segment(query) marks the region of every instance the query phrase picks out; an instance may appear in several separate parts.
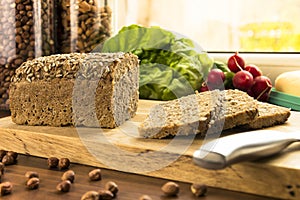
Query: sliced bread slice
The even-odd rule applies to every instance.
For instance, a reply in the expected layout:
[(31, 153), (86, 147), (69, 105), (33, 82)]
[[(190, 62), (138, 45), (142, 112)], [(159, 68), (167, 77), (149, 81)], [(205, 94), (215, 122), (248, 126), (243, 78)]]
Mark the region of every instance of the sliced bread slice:
[(251, 129), (257, 129), (274, 126), (276, 125), (283, 124), (287, 121), (291, 113), (289, 108), (287, 108), (268, 103), (260, 102), (258, 102), (258, 109), (259, 111), (257, 117), (248, 124), (243, 126), (244, 128)]
[[(209, 129), (215, 125), (218, 126), (222, 125), (221, 130), (229, 129), (238, 126), (250, 123), (256, 116), (258, 112), (257, 103), (255, 100), (244, 92), (237, 90), (226, 90), (222, 91), (216, 90), (209, 91), (191, 95), (159, 104), (153, 107), (146, 119), (142, 122), (138, 128), (140, 136), (147, 138), (160, 138), (171, 137), (177, 135), (185, 135), (206, 134)], [(216, 130), (220, 130), (218, 127)]]

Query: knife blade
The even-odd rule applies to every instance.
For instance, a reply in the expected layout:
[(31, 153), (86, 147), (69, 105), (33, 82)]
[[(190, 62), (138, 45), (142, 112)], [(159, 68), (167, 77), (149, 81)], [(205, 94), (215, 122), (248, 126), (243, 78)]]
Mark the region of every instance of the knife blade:
[(270, 156), (274, 155), (279, 153), (291, 144), (300, 140), (300, 132), (283, 132), (271, 130), (258, 130), (246, 132), (230, 135), (215, 139), (210, 140), (204, 144), (197, 150), (193, 154), (193, 160), (195, 164), (207, 169), (211, 169), (215, 170), (219, 169), (223, 169), (233, 164), (246, 161), (251, 161)]

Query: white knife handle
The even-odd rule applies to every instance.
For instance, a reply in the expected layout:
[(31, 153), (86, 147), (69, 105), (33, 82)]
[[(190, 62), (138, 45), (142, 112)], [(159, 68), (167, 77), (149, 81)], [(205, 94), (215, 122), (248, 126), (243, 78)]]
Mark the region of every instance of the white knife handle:
[[(242, 133), (234, 135), (226, 136), (222, 138), (216, 139), (205, 144), (198, 150), (194, 152), (193, 157), (194, 162), (198, 165), (204, 168), (209, 169), (222, 169), (226, 167), (235, 163), (246, 161), (251, 161), (255, 160), (276, 154), (280, 152), (292, 143), (300, 140), (295, 137), (295, 133), (287, 133), (268, 131), (261, 131), (258, 133), (254, 133), (250, 132)], [(300, 137), (298, 133), (296, 137)], [(259, 134), (261, 135), (254, 135)]]

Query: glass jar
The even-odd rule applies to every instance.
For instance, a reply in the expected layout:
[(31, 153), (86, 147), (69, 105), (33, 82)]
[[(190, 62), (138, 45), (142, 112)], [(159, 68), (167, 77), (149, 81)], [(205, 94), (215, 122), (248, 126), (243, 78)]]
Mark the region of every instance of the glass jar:
[(11, 78), (14, 74), (16, 68), (17, 68), (25, 61), (44, 55), (49, 55), (55, 52), (55, 46), (54, 13), (53, 15), (54, 7), (53, 0), (2, 0), (0, 3), (0, 78), (0, 109), (5, 110), (9, 109), (9, 87)]
[(59, 49), (60, 53), (81, 52), (87, 53), (93, 51), (96, 47), (110, 36), (112, 31), (112, 7), (115, 1), (111, 0), (60, 0), (58, 7), (59, 12), (58, 21), (58, 41)]

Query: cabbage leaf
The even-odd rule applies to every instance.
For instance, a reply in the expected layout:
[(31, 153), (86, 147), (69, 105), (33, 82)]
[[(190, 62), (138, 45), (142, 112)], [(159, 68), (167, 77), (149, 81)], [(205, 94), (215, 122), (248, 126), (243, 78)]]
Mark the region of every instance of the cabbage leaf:
[(102, 52), (130, 52), (138, 56), (140, 61), (139, 94), (141, 99), (169, 100), (174, 99), (194, 93), (194, 91), (200, 88), (204, 78), (213, 66), (214, 62), (204, 51), (196, 48), (193, 41), (184, 37), (156, 26), (150, 27), (148, 28), (137, 25), (130, 25), (121, 29), (116, 35), (105, 41), (102, 47)]

